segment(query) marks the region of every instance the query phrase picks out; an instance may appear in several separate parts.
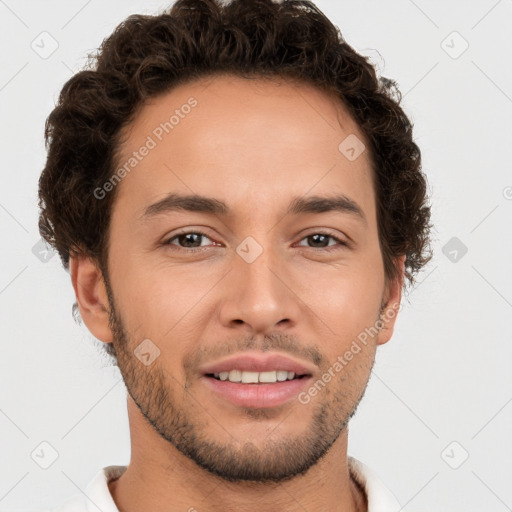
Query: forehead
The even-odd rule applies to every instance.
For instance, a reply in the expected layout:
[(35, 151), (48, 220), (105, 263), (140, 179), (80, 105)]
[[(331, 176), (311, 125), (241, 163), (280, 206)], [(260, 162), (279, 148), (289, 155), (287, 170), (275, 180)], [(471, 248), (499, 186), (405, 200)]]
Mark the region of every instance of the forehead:
[(127, 170), (117, 191), (119, 207), (130, 208), (140, 215), (148, 204), (172, 192), (213, 196), (233, 205), (280, 207), (281, 198), (326, 192), (342, 193), (355, 199), (372, 216), (374, 204), (371, 162), (368, 148), (356, 157), (346, 151), (352, 146), (358, 153), (366, 144), (364, 135), (343, 104), (332, 95), (311, 85), (283, 79), (247, 79), (225, 74), (183, 84), (145, 103), (133, 121), (123, 132), (124, 139), (116, 163)]

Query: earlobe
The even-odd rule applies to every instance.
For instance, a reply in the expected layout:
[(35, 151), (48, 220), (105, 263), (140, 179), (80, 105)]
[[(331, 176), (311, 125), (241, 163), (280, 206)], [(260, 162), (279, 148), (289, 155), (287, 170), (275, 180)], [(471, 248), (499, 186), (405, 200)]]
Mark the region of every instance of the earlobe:
[(379, 333), (377, 337), (377, 344), (380, 345), (384, 344), (390, 340), (392, 336), (401, 301), (402, 290), (405, 273), (405, 254), (397, 259), (396, 264), (399, 271), (396, 278), (388, 283), (386, 292), (385, 299), (379, 320)]
[(106, 342), (112, 342), (113, 338), (112, 332), (109, 326), (109, 307), (108, 298), (102, 273), (97, 264), (88, 257), (82, 256), (71, 256), (69, 265), (71, 278), (81, 317), (92, 335), (101, 341)]

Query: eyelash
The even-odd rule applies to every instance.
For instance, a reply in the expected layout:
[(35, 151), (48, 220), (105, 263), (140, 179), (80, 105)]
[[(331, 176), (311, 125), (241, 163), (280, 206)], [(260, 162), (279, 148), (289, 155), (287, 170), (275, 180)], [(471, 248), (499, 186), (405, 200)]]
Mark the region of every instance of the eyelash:
[[(309, 249), (326, 251), (330, 252), (330, 251), (348, 247), (349, 244), (338, 238), (328, 233), (324, 232), (314, 232), (303, 237), (300, 241), (304, 240), (312, 236), (317, 235), (322, 235), (332, 239), (336, 241), (337, 245), (320, 248), (301, 246)], [(174, 246), (173, 250), (183, 250), (187, 252), (194, 252), (203, 250), (208, 247), (185, 248), (169, 243), (174, 240), (180, 236), (191, 234), (196, 234), (208, 238), (210, 237), (207, 234), (200, 231), (185, 231), (177, 234), (163, 242), (162, 245), (167, 246)]]

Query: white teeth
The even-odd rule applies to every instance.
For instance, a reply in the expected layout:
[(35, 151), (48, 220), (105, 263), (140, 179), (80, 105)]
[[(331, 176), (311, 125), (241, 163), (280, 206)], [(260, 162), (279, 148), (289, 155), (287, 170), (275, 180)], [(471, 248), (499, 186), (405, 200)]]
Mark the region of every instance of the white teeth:
[(225, 371), (218, 373), (213, 373), (214, 377), (223, 381), (229, 380), (231, 382), (240, 383), (238, 382), (247, 383), (270, 383), (281, 382), (294, 379), (296, 373), (283, 370), (278, 370), (259, 372), (233, 370), (229, 371)]
[(280, 370), (276, 372), (277, 374), (277, 381), (283, 381), (287, 380), (288, 376), (288, 373), (289, 372)]
[(260, 372), (259, 375), (259, 382), (271, 383), (276, 382), (277, 378), (276, 377), (276, 371), (267, 371), (265, 372)]
[(258, 372), (254, 372), (244, 371), (242, 373), (242, 383), (257, 383), (259, 379), (258, 378)]
[(229, 376), (228, 378), (230, 382), (241, 382), (242, 378), (242, 372), (238, 370), (232, 370), (229, 372)]

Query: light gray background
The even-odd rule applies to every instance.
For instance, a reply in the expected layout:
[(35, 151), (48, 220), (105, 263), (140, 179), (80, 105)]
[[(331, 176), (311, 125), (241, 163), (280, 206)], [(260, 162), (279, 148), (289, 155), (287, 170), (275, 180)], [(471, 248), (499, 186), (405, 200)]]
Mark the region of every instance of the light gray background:
[[(394, 338), (380, 350), (365, 398), (350, 426), (349, 452), (373, 468), (400, 500), (404, 511), (497, 512), (512, 510), (512, 385), (511, 370), (512, 342), (510, 322), (512, 310), (512, 197), (511, 146), (512, 138), (511, 1), (348, 1), (318, 0), (317, 5), (338, 25), (347, 41), (363, 54), (371, 56), (382, 74), (397, 80), (404, 95), (404, 108), (413, 120), (433, 200), (434, 243), (435, 257), (422, 274), (400, 313)], [(100, 357), (86, 328), (75, 325), (70, 312), (74, 297), (68, 274), (62, 269), (58, 255), (43, 263), (31, 250), (38, 241), (37, 181), (45, 161), (42, 128), (64, 82), (84, 65), (87, 55), (130, 13), (155, 13), (168, 5), (162, 1), (32, 1), (0, 0), (0, 64), (1, 154), (0, 221), (1, 238), (0, 293), (0, 432), (0, 510), (23, 511), (55, 506), (82, 490), (102, 466), (128, 463), (130, 451), (124, 387), (119, 372)], [(56, 52), (44, 59), (38, 53), (51, 49), (51, 38), (59, 43)], [(49, 443), (59, 456), (47, 470), (38, 464), (51, 462), (52, 449), (42, 442)]]

